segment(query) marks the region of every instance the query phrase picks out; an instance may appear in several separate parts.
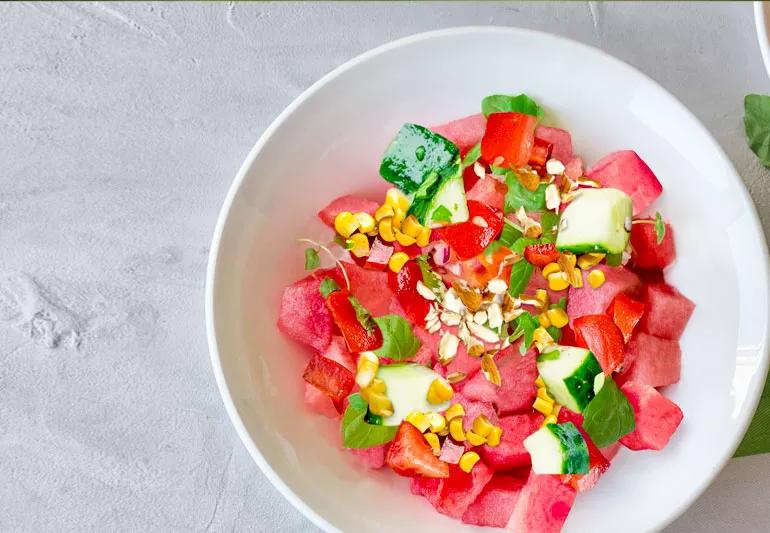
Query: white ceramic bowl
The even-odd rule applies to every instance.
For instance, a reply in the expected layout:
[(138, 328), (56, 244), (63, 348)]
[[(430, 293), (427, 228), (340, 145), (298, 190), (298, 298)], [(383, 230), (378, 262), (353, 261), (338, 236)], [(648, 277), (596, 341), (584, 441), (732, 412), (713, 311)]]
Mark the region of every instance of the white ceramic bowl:
[(683, 373), (681, 382), (666, 391), (683, 409), (686, 420), (663, 452), (622, 452), (594, 490), (577, 498), (565, 531), (613, 532), (649, 531), (662, 528), (684, 510), (705, 489), (735, 449), (753, 413), (767, 371), (768, 279), (767, 249), (752, 203), (738, 175), (709, 133), (675, 98), (640, 72), (596, 49), (551, 35), (517, 29), (475, 27), (453, 29), (417, 35), (382, 46), (346, 63), (303, 92), (266, 130), (242, 166), (225, 200), (213, 240), (207, 280), (207, 326), (214, 372), (230, 418), (255, 461), (283, 495), (315, 523), (327, 531), (408, 531), (438, 526), (444, 531), (475, 530), (436, 513), (425, 500), (409, 494), (408, 481), (385, 470), (370, 473), (357, 466), (357, 460), (339, 448), (336, 424), (303, 408), (301, 372), (309, 356), (281, 336), (275, 326), (282, 287), (303, 276), (302, 249), (293, 240), (300, 236), (329, 239), (330, 233), (315, 220), (315, 214), (328, 200), (345, 193), (371, 193), (378, 199), (386, 187), (378, 176), (378, 163), (387, 143), (404, 121), (433, 124), (477, 112), (483, 95), (526, 92), (547, 108), (546, 123), (566, 127), (572, 132), (576, 151), (590, 164), (609, 151), (633, 147), (654, 170), (666, 189), (657, 205), (675, 227), (679, 258), (667, 277), (698, 305), (683, 339)]
[(761, 1), (754, 1), (754, 15), (758, 41), (766, 72), (770, 75), (770, 35), (768, 32), (768, 20), (770, 20), (770, 3)]

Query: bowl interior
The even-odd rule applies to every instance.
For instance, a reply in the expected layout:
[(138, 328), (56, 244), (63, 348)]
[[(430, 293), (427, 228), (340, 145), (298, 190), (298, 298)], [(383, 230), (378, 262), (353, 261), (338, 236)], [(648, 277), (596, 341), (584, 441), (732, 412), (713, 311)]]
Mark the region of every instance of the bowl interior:
[(465, 28), (412, 37), (370, 52), (324, 78), (287, 109), (255, 147), (226, 203), (212, 252), (208, 308), (212, 355), (225, 401), (247, 447), (284, 494), (324, 528), (361, 531), (408, 530), (418, 523), (438, 526), (447, 531), (475, 529), (436, 514), (427, 502), (409, 494), (408, 480), (384, 471), (367, 473), (351, 455), (339, 449), (338, 424), (304, 409), (301, 374), (309, 353), (281, 337), (275, 325), (282, 287), (303, 276), (302, 248), (294, 239), (303, 236), (328, 242), (332, 233), (317, 221), (314, 214), (332, 198), (346, 193), (366, 193), (379, 200), (387, 187), (377, 174), (383, 148), (404, 121), (431, 125), (476, 112), (486, 94), (527, 92), (547, 109), (545, 123), (570, 129), (576, 150), (589, 165), (610, 151), (632, 147), (644, 158), (665, 186), (657, 206), (673, 224), (679, 258), (668, 274), (670, 281), (699, 305), (682, 340), (683, 378), (665, 392), (682, 407), (686, 420), (664, 452), (622, 452), (596, 489), (577, 498), (566, 531), (614, 532), (621, 523), (625, 531), (645, 531), (662, 527), (691, 503), (724, 464), (745, 429), (766, 373), (767, 277), (766, 247), (752, 206), (738, 176), (712, 138), (671, 95), (632, 68), (592, 48), (541, 33), (510, 29)]

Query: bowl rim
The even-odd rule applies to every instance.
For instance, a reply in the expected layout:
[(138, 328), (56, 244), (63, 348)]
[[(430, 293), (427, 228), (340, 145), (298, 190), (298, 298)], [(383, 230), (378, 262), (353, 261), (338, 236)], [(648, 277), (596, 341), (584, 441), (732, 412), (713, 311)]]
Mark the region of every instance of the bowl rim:
[[(298, 510), (313, 523), (325, 531), (339, 531), (334, 525), (307, 505), (283, 480), (268, 463), (250, 436), (235, 405), (225, 377), (218, 346), (214, 315), (215, 286), (221, 239), (233, 203), (254, 160), (274, 133), (299, 106), (323, 86), (341, 74), (374, 57), (396, 48), (431, 39), (477, 33), (515, 33), (550, 38), (604, 57), (617, 67), (642, 78), (667, 95), (671, 103), (692, 120), (693, 124), (714, 143), (721, 158), (732, 168), (736, 176), (740, 175), (722, 148), (708, 130), (692, 112), (664, 87), (635, 67), (596, 47), (558, 35), (538, 30), (507, 26), (472, 25), (452, 27), (414, 34), (390, 41), (368, 50), (346, 61), (323, 76), (297, 96), (269, 125), (260, 136), (242, 164), (229, 188), (217, 219), (208, 257), (205, 287), (205, 312), (206, 330), (213, 373), (227, 413), (241, 440), (262, 472), (279, 492)], [(765, 381), (756, 380), (746, 395), (746, 405), (751, 409), (744, 409), (738, 422), (740, 435), (712, 467), (704, 482), (694, 490), (688, 501), (672, 509), (659, 527), (664, 529), (686, 511), (712, 483), (736, 451), (753, 417), (759, 402)], [(770, 278), (770, 258), (764, 233), (755, 205), (742, 179), (737, 179), (737, 190), (748, 207), (761, 245), (760, 260), (766, 278)], [(770, 358), (766, 347), (758, 364), (758, 370), (762, 376), (767, 376)], [(770, 314), (764, 324), (765, 335), (770, 327)], [(762, 2), (755, 2), (755, 13), (760, 14)]]
[(766, 14), (767, 10), (770, 17), (770, 5), (763, 1), (758, 0), (754, 2), (754, 16), (758, 42), (766, 73), (770, 76), (770, 36), (767, 31)]

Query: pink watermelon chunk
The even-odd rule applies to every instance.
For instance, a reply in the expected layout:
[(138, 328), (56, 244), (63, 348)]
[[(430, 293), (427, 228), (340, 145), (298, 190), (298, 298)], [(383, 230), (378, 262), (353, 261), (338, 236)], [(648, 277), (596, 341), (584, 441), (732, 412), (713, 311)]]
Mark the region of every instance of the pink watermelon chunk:
[(632, 249), (631, 260), (634, 266), (641, 269), (661, 270), (672, 264), (676, 257), (673, 229), (669, 224), (665, 224), (666, 229), (661, 243), (657, 243), (657, 236), (654, 224), (642, 223), (632, 224), (630, 242)]
[(334, 228), (334, 221), (337, 215), (343, 211), (348, 211), (353, 213), (358, 212), (365, 212), (374, 215), (374, 213), (379, 206), (377, 202), (367, 199), (351, 195), (345, 195), (335, 199), (322, 209), (318, 214), (323, 223), (330, 227)]
[(469, 377), (476, 375), (480, 368), (480, 358), (468, 355), (465, 345), (460, 343), (457, 354), (453, 360), (446, 366), (447, 374), (455, 372), (463, 372)]
[(611, 153), (603, 158), (587, 172), (587, 176), (596, 179), (605, 187), (620, 189), (632, 198), (634, 215), (641, 213), (655, 201), (662, 194), (663, 187), (655, 175), (644, 161), (640, 158), (636, 152), (628, 150)]
[(571, 509), (576, 493), (574, 489), (561, 483), (559, 475), (539, 475), (531, 473), (517, 500), (506, 529), (515, 533), (559, 533)]
[(501, 418), (499, 424), (503, 430), (500, 444), (495, 447), (485, 445), (480, 448), (480, 454), (485, 462), (495, 471), (506, 471), (531, 465), (531, 457), (522, 443), (526, 438), (539, 429), (543, 422), (544, 418), (540, 413), (527, 413), (529, 414), (514, 415)]
[(501, 377), (501, 384), (499, 388), (487, 380), (482, 373), (478, 373), (470, 379), (462, 389), (463, 395), (469, 399), (493, 403), (500, 415), (513, 414), (531, 410), (532, 405), (536, 398), (537, 388), (535, 384), (538, 374), (536, 363), (536, 351), (532, 349), (520, 357), (517, 346), (496, 360)]
[(502, 211), (504, 204), (505, 196), (507, 192), (507, 186), (493, 178), (488, 177), (477, 181), (467, 193), (467, 199), (478, 201)]
[(555, 291), (551, 290), (546, 279), (542, 275), (542, 270), (536, 267), (533, 271), (533, 273), (526, 288), (525, 288), (524, 293), (530, 295), (534, 295), (537, 289), (544, 289), (548, 294), (551, 302), (556, 303), (563, 297), (567, 295), (562, 291)]
[(624, 368), (623, 375), (627, 380), (654, 387), (660, 387), (679, 382), (681, 371), (681, 351), (678, 341), (659, 338), (645, 333), (640, 332), (633, 336), (626, 348), (625, 365), (630, 365), (626, 371)]
[(550, 142), (553, 146), (551, 154), (551, 158), (566, 164), (573, 157), (573, 150), (570, 132), (563, 129), (544, 126), (538, 126), (535, 131), (535, 137)]
[(350, 291), (373, 316), (381, 316), (387, 314), (391, 308), (391, 304), (395, 297), (388, 284), (388, 276), (386, 272), (363, 268), (353, 263), (346, 263), (344, 265), (349, 278), (351, 287)]
[(348, 449), (352, 454), (357, 456), (362, 459), (363, 463), (371, 469), (381, 469), (385, 464), (385, 459), (389, 443), (383, 445), (362, 449)]
[(334, 270), (320, 270), (284, 288), (279, 312), (278, 327), (285, 335), (322, 353), (331, 342), (332, 328), (332, 320), (319, 289), (321, 280), (326, 276), (332, 274)]
[(587, 280), (588, 271), (583, 272), (584, 284), (582, 288), (571, 287), (568, 294), (567, 311), (570, 318), (570, 327), (577, 317), (594, 314), (604, 314), (615, 296), (620, 293), (634, 293), (640, 286), (640, 279), (636, 274), (622, 267), (610, 267), (606, 265), (599, 265), (594, 268), (604, 271), (606, 281), (597, 289), (592, 288)]
[(565, 162), (565, 170), (564, 174), (570, 179), (575, 180), (583, 176), (584, 172), (583, 159), (577, 156), (573, 156), (569, 161)]
[(308, 408), (313, 412), (332, 419), (336, 419), (342, 416), (333, 405), (332, 399), (314, 386), (306, 382), (303, 382), (305, 390), (304, 395), (304, 401)]
[(468, 508), (462, 516), (462, 521), (467, 524), (491, 527), (504, 528), (507, 523), (526, 480), (511, 475), (495, 474), (487, 484), (477, 498)]
[(633, 408), (636, 422), (636, 426), (634, 431), (620, 439), (621, 443), (628, 448), (634, 450), (660, 450), (665, 447), (683, 419), (683, 414), (680, 408), (672, 401), (663, 396), (653, 387), (628, 380), (621, 388), (627, 397)]
[(473, 421), (480, 415), (484, 415), (494, 424), (498, 424), (498, 417), (496, 412), (492, 403), (488, 402), (472, 400), (467, 397), (462, 393), (456, 393), (452, 399), (452, 403), (460, 403), (464, 408), (465, 414), (463, 418), (463, 426), (466, 431), (471, 429)]
[(620, 441), (600, 449), (600, 451), (605, 458), (609, 461), (612, 461), (617, 454), (621, 447)]
[(416, 326), (412, 329), (415, 335), (422, 344), (411, 360), (420, 364), (427, 366), (433, 366), (436, 361), (438, 350), (438, 345), (440, 338), (437, 334), (430, 334), (423, 328), (419, 326)]
[(355, 374), (356, 372), (356, 356), (348, 350), (343, 337), (338, 335), (334, 335), (331, 340), (323, 356), (338, 363)]
[(640, 323), (640, 330), (655, 336), (667, 339), (678, 340), (681, 336), (695, 308), (695, 304), (673, 287), (665, 283), (646, 285), (644, 292), (644, 298), (646, 306), (646, 311)]
[(442, 124), (430, 127), (433, 132), (443, 136), (453, 142), (463, 154), (476, 144), (480, 143), (486, 128), (486, 119), (483, 114), (479, 113)]
[[(449, 477), (441, 479), (438, 505), (434, 505), (439, 512), (455, 518), (461, 518), (470, 505), (474, 502), (492, 477), (494, 473), (480, 460), (473, 468), (470, 473), (466, 473), (455, 465), (449, 465)], [(425, 497), (431, 500), (426, 490)]]
[(426, 494), (433, 494), (438, 495), (439, 491), (440, 478), (429, 478), (421, 476), (416, 476), (411, 479), (410, 486), (410, 490), (413, 494), (427, 497)]

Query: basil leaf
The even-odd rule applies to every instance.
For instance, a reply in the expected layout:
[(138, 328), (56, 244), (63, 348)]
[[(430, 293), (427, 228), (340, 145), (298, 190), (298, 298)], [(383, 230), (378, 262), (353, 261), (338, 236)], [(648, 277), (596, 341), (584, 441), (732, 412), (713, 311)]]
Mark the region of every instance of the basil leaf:
[(481, 145), (482, 144), (478, 143), (469, 150), (463, 158), (461, 165), (463, 169), (464, 169), (472, 165), (480, 158), (481, 154)]
[(525, 312), (517, 318), (517, 328), (521, 327), (523, 334), (523, 341), (520, 347), (520, 351), (523, 355), (531, 345), (534, 339), (534, 332), (539, 326), (539, 321), (530, 312)]
[(622, 437), (632, 432), (635, 428), (634, 412), (627, 398), (610, 377), (606, 377), (603, 386), (587, 406), (583, 413), (584, 417), (583, 428), (597, 447), (602, 448), (614, 443)]
[(370, 424), (366, 422), (368, 407), (358, 393), (349, 396), (349, 404), (344, 414), (341, 425), (343, 444), (346, 448), (361, 449), (374, 447), (391, 441), (395, 436), (399, 426), (389, 426)]
[(559, 222), (560, 222), (560, 215), (552, 211), (548, 210), (542, 213), (540, 222), (543, 230), (541, 241), (551, 243), (555, 243), (557, 235)]
[[(534, 271), (534, 266), (523, 258), (513, 264), (510, 275), (508, 292), (513, 297), (518, 297), (526, 288)], [(538, 241), (529, 238), (521, 237), (514, 242), (511, 246), (511, 250), (523, 256), (525, 247)]]
[(315, 248), (310, 247), (305, 249), (305, 270), (314, 270), (320, 266), (320, 258), (318, 252)]
[(500, 167), (492, 167), (493, 174), (504, 177), (508, 188), (505, 196), (504, 209), (505, 213), (515, 212), (519, 207), (523, 207), (527, 211), (544, 211), (546, 207), (545, 190), (547, 186), (545, 183), (541, 183), (535, 191), (531, 191), (525, 188), (521, 183), (514, 171)]
[(566, 310), (567, 302), (567, 298), (564, 296), (562, 296), (557, 303), (553, 304), (550, 305), (550, 309), (561, 308), (562, 310)]
[(452, 213), (448, 208), (443, 205), (439, 205), (433, 212), (431, 216), (432, 221), (443, 222), (449, 223), (451, 221), (451, 217)]
[(441, 300), (446, 291), (446, 287), (441, 277), (431, 269), (426, 256), (422, 255), (416, 258), (416, 261), (421, 271), (423, 284), (424, 284), (435, 293)]
[(655, 219), (655, 224), (654, 224), (656, 236), (656, 240), (657, 244), (661, 244), (665, 236), (666, 230), (666, 226), (664, 221), (660, 212), (656, 212)]
[(744, 102), (744, 123), (745, 131), (750, 149), (757, 155), (763, 165), (770, 167), (770, 97), (756, 94), (750, 94), (745, 97)]
[(374, 322), (370, 313), (357, 299), (355, 296), (350, 295), (348, 299), (352, 305), (355, 311), (357, 320), (366, 331), (372, 331), (374, 326)]
[(503, 228), (499, 237), (498, 240), (502, 245), (509, 248), (519, 239), (523, 236), (522, 232), (513, 222), (506, 218), (503, 218), (504, 223)]
[(322, 296), (326, 298), (333, 292), (340, 290), (340, 288), (336, 281), (332, 278), (326, 277), (320, 282), (319, 290)]
[(527, 246), (538, 243), (538, 240), (526, 237), (520, 237), (511, 245), (510, 249), (515, 252), (521, 255), (524, 253), (524, 250)]
[(543, 109), (530, 97), (523, 93), (515, 96), (501, 95), (491, 95), (484, 98), (481, 105), (482, 112), (487, 118), (491, 113), (510, 112), (516, 112), (536, 116), (538, 120), (542, 120), (544, 113)]
[(399, 315), (392, 314), (374, 318), (374, 322), (378, 325), (381, 331), (383, 339), (383, 343), (381, 347), (373, 352), (379, 356), (388, 358), (397, 361), (402, 361), (413, 356), (421, 346), (420, 342), (414, 334), (408, 321)]

